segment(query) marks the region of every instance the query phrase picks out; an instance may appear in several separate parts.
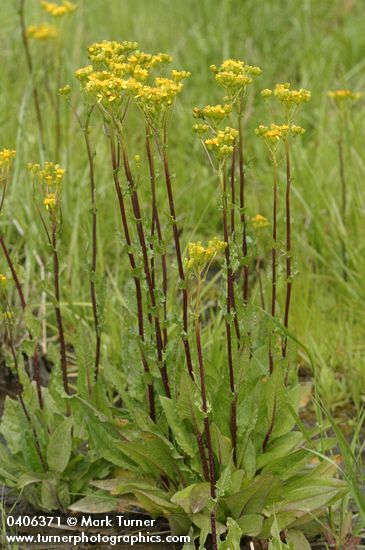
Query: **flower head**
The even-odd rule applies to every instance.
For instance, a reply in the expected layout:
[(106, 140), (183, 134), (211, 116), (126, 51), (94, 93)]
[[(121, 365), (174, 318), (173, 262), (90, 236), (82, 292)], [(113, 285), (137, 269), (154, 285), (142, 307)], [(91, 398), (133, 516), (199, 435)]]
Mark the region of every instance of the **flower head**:
[(230, 98), (235, 97), (245, 90), (246, 86), (252, 83), (255, 77), (259, 76), (263, 71), (258, 67), (249, 65), (240, 60), (228, 59), (223, 62), (219, 67), (213, 65), (209, 68), (215, 73), (215, 78), (218, 84), (224, 88)]
[(57, 195), (53, 193), (50, 193), (44, 198), (43, 203), (47, 210), (52, 210), (56, 207), (57, 203)]
[(259, 214), (255, 214), (257, 215), (252, 219), (252, 224), (255, 229), (259, 229), (268, 227), (269, 225), (267, 218)]
[(229, 156), (233, 153), (235, 142), (238, 136), (238, 130), (227, 126), (224, 130), (219, 130), (216, 132), (214, 137), (206, 139), (204, 143), (209, 151), (212, 151), (217, 154), (219, 158), (223, 159)]
[(77, 10), (77, 5), (68, 0), (63, 0), (61, 4), (59, 4), (45, 0), (42, 0), (41, 3), (42, 8), (50, 15), (56, 17), (60, 17), (72, 13)]
[(0, 169), (4, 168), (8, 169), (11, 165), (15, 157), (17, 151), (8, 149), (4, 149), (0, 151)]
[(60, 203), (61, 184), (65, 173), (65, 170), (57, 164), (47, 161), (42, 167), (39, 163), (27, 165), (31, 175), (35, 194), (39, 191), (43, 197), (42, 203), (46, 210), (52, 212), (56, 210)]
[(27, 30), (27, 37), (32, 38), (39, 40), (43, 40), (54, 39), (58, 37), (58, 29), (53, 25), (46, 23), (41, 23), (37, 25), (30, 25)]
[(211, 262), (218, 253), (226, 249), (227, 243), (216, 238), (209, 241), (207, 247), (203, 246), (200, 241), (193, 243), (189, 243), (188, 248), (188, 257), (185, 262), (186, 267), (188, 271), (194, 271), (199, 274), (205, 267), (211, 263)]
[(333, 91), (329, 91), (328, 94), (329, 97), (337, 102), (344, 102), (349, 100), (352, 101), (356, 101), (360, 99), (364, 96), (364, 94), (360, 92), (352, 92), (351, 90), (347, 89), (338, 89), (340, 90)]
[(228, 116), (229, 116), (232, 111), (232, 106), (228, 104), (223, 105), (219, 104), (212, 106), (208, 105), (202, 109), (198, 108), (193, 108), (193, 114), (194, 118), (206, 119), (214, 121), (219, 121), (223, 120)]

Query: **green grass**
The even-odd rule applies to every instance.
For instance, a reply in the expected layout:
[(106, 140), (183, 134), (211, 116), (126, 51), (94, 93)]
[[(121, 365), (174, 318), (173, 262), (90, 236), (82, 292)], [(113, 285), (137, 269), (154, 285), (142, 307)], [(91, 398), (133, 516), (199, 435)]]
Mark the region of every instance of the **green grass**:
[[(77, 87), (72, 76), (74, 69), (87, 63), (86, 45), (101, 39), (138, 40), (141, 48), (150, 51), (166, 51), (173, 54), (176, 66), (192, 71), (177, 109), (171, 134), (172, 168), (176, 176), (174, 184), (179, 215), (184, 228), (183, 243), (191, 239), (193, 231), (202, 240), (221, 233), (220, 218), (216, 208), (216, 184), (199, 144), (191, 131), (193, 106), (216, 102), (218, 97), (208, 65), (236, 56), (263, 68), (263, 74), (248, 96), (248, 116), (246, 123), (247, 149), (248, 215), (269, 214), (271, 207), (271, 176), (264, 149), (252, 132), (258, 124), (272, 121), (259, 96), (259, 89), (286, 81), (311, 89), (313, 98), (300, 119), (307, 130), (301, 144), (294, 147), (293, 225), (295, 237), (295, 260), (299, 274), (294, 281), (293, 307), (290, 328), (312, 351), (319, 368), (320, 391), (327, 405), (332, 408), (353, 401), (358, 408), (365, 394), (364, 335), (365, 326), (364, 253), (365, 158), (362, 141), (363, 125), (363, 105), (356, 104), (346, 142), (346, 174), (349, 191), (347, 223), (343, 226), (340, 215), (340, 186), (336, 142), (336, 116), (326, 96), (327, 90), (343, 86), (363, 91), (365, 82), (363, 53), (365, 45), (361, 1), (298, 0), (282, 3), (273, 1), (203, 0), (157, 0), (153, 2), (129, 0), (80, 0), (78, 12), (69, 19), (65, 29), (64, 83), (73, 83), (77, 103)], [(39, 268), (35, 254), (44, 259), (48, 256), (32, 203), (26, 163), (37, 161), (39, 156), (37, 128), (35, 122), (29, 81), (19, 29), (16, 0), (1, 6), (0, 41), (1, 63), (0, 103), (1, 147), (17, 148), (15, 175), (7, 200), (3, 223), (14, 254), (26, 255), (23, 277), (28, 295), (40, 297)], [(82, 136), (71, 113), (65, 103), (62, 116), (67, 131), (59, 161), (69, 171), (65, 182), (63, 238), (70, 245), (62, 250), (64, 313), (71, 328), (79, 318), (91, 317), (91, 312), (85, 262), (90, 225), (88, 175)], [(98, 270), (108, 275), (108, 306), (106, 314), (110, 330), (104, 341), (110, 355), (118, 352), (118, 335), (122, 321), (121, 305), (125, 302), (124, 285), (125, 263), (120, 261), (121, 250), (115, 244), (115, 235), (120, 228), (106, 143), (101, 126), (96, 124), (92, 131), (97, 153), (97, 195), (100, 217)], [(341, 238), (348, 243), (350, 274), (347, 283), (342, 279)], [(37, 1), (27, 2), (27, 24), (42, 20)], [(144, 153), (141, 135), (133, 135), (134, 153)], [(281, 235), (284, 229), (283, 208), (279, 215)], [(42, 105), (46, 117), (51, 117), (49, 104)], [(52, 122), (46, 126), (49, 140), (53, 132)], [(50, 72), (50, 86), (55, 86)], [(54, 61), (50, 52), (48, 62)], [(283, 174), (280, 187), (284, 189)]]

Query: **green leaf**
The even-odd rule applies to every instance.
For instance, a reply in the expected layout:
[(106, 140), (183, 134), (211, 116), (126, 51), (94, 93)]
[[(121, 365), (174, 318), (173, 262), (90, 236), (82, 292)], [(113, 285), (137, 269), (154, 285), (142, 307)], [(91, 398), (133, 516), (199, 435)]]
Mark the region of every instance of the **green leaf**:
[(241, 546), (240, 543), (242, 535), (242, 531), (238, 523), (231, 518), (227, 518), (227, 526), (228, 532), (225, 541), (220, 543), (218, 547), (221, 550), (240, 550)]
[(193, 484), (175, 493), (171, 499), (171, 501), (181, 507), (188, 514), (195, 514), (203, 510), (207, 504), (210, 498), (210, 484), (207, 482), (202, 482), (204, 483)]
[(261, 532), (264, 518), (261, 514), (246, 514), (237, 519), (237, 523), (241, 530), (243, 536), (247, 536), (254, 537), (258, 536)]
[(311, 547), (308, 541), (305, 536), (301, 531), (295, 530), (289, 530), (286, 534), (286, 541), (292, 546), (294, 550), (311, 550)]
[(57, 427), (50, 436), (47, 448), (47, 462), (50, 469), (54, 471), (62, 473), (66, 468), (70, 458), (72, 449), (72, 433), (71, 435), (73, 421), (72, 418), (65, 418)]
[(176, 405), (173, 400), (166, 397), (160, 396), (160, 401), (167, 420), (175, 438), (177, 443), (184, 453), (193, 458), (195, 458), (197, 451), (197, 445), (194, 437), (188, 430), (179, 416)]
[(118, 503), (118, 499), (100, 492), (89, 495), (79, 500), (67, 508), (73, 512), (78, 512), (90, 514), (99, 513), (101, 514), (110, 512), (116, 510)]

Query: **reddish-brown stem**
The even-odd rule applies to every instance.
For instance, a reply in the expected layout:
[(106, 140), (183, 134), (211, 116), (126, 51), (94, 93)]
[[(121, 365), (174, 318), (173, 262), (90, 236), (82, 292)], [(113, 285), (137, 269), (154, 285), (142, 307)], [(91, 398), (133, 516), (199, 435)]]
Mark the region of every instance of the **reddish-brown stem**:
[[(26, 307), (26, 303), (21, 283), (19, 279), (14, 265), (9, 252), (5, 244), (4, 240), (2, 236), (0, 236), (0, 244), (2, 249), (13, 278), (21, 304), (23, 311), (25, 311)], [(38, 400), (39, 402), (40, 408), (43, 408), (43, 399), (42, 395), (40, 377), (39, 358), (37, 349), (37, 345), (34, 350), (33, 359), (33, 378), (36, 384)], [(28, 329), (29, 338), (33, 341), (33, 336), (30, 330)]]
[(67, 370), (66, 345), (65, 343), (63, 322), (60, 305), (59, 269), (59, 260), (57, 248), (57, 223), (52, 220), (52, 231), (51, 235), (52, 243), (53, 267), (55, 302), (54, 306), (58, 331), (59, 337), (60, 355), (64, 389), (67, 394), (69, 393)]
[[(274, 320), (276, 309), (276, 297), (277, 275), (276, 255), (277, 243), (277, 163), (275, 155), (273, 155), (273, 219), (272, 248), (271, 252), (272, 260), (272, 280), (271, 303), (271, 315)], [(270, 334), (269, 345), (269, 368), (271, 374), (273, 371), (273, 363), (272, 340), (272, 330)]]
[(232, 155), (231, 172), (231, 213), (230, 211), (231, 217), (231, 234), (232, 238), (235, 238), (235, 163), (236, 151), (236, 147), (235, 147)]
[(100, 358), (101, 342), (100, 325), (97, 305), (97, 301), (95, 284), (97, 253), (97, 217), (96, 194), (94, 163), (94, 159), (89, 138), (89, 124), (92, 110), (90, 110), (87, 117), (85, 125), (82, 129), (86, 147), (89, 166), (89, 175), (92, 210), (92, 246), (91, 263), (90, 286), (90, 292), (91, 298), (95, 332), (95, 359), (94, 363), (95, 377), (97, 381), (99, 368)]
[[(113, 171), (113, 177), (119, 205), (125, 239), (127, 246), (127, 253), (133, 276), (136, 292), (137, 311), (138, 319), (138, 326), (139, 336), (142, 343), (143, 344), (145, 340), (144, 331), (144, 320), (142, 294), (141, 282), (136, 273), (136, 264), (133, 252), (132, 251), (132, 245), (128, 223), (126, 212), (125, 204), (118, 174), (119, 166), (119, 160), (117, 157), (115, 147), (114, 137), (111, 135), (110, 139), (111, 149), (111, 156)], [(147, 385), (147, 394), (149, 406), (149, 411), (150, 417), (154, 422), (156, 418), (153, 387), (151, 383)], [(146, 374), (150, 373), (147, 361), (144, 354), (143, 349), (141, 352), (143, 369)]]
[[(205, 377), (204, 364), (201, 344), (200, 325), (199, 315), (195, 320), (195, 333), (199, 368), (201, 389), (202, 407), (204, 415), (204, 426), (207, 446), (209, 466), (209, 470), (210, 490), (212, 499), (216, 499), (215, 475), (213, 450), (208, 415), (207, 398), (206, 394)], [(214, 511), (211, 514), (211, 524), (213, 544), (213, 548), (216, 549), (217, 547), (216, 521)]]
[(44, 135), (44, 130), (42, 117), (40, 105), (40, 101), (38, 91), (36, 86), (34, 82), (34, 70), (27, 34), (24, 11), (25, 7), (25, 0), (20, 0), (19, 14), (20, 18), (21, 32), (22, 36), (22, 40), (25, 52), (28, 70), (32, 81), (33, 97), (34, 105), (36, 114), (36, 118), (39, 132), (41, 147), (43, 153), (46, 151)]
[(147, 283), (153, 314), (155, 329), (157, 353), (161, 375), (165, 391), (167, 397), (171, 396), (166, 365), (163, 356), (163, 344), (161, 328), (157, 304), (155, 297), (155, 291), (153, 286), (148, 255), (147, 247), (138, 195), (133, 177), (130, 168), (127, 151), (122, 137), (120, 134), (120, 142), (122, 150), (123, 164), (126, 178), (130, 189), (131, 195), (132, 208), (136, 223), (137, 232), (142, 252), (144, 271)]
[[(288, 330), (289, 320), (289, 314), (291, 297), (292, 285), (291, 258), (291, 212), (290, 203), (291, 181), (291, 168), (290, 159), (289, 138), (287, 138), (285, 144), (286, 172), (286, 246), (286, 294), (284, 318), (284, 327)], [(288, 339), (285, 334), (282, 345), (282, 357), (285, 358), (287, 354), (287, 349)]]
[(223, 178), (222, 182), (223, 222), (223, 238), (227, 245), (225, 249), (225, 256), (227, 267), (227, 278), (226, 311), (227, 317), (225, 321), (228, 363), (230, 390), (233, 396), (233, 400), (231, 404), (230, 426), (231, 432), (234, 464), (236, 463), (237, 453), (237, 429), (236, 406), (235, 386), (233, 360), (232, 349), (232, 339), (230, 319), (232, 312), (235, 318), (237, 317), (234, 308), (234, 295), (233, 278), (230, 263), (230, 256), (229, 237), (227, 217), (227, 175), (226, 166), (224, 163), (222, 176)]
[[(159, 243), (162, 247), (162, 233), (160, 220), (157, 206), (156, 191), (156, 180), (154, 159), (153, 150), (153, 146), (151, 138), (151, 131), (147, 123), (146, 128), (146, 148), (149, 168), (151, 189), (152, 203), (151, 237), (153, 237), (156, 229)], [(165, 325), (163, 330), (164, 340), (164, 349), (166, 348), (168, 341), (166, 322), (167, 316), (167, 289), (168, 285), (167, 270), (166, 254), (163, 250), (161, 254), (162, 286), (164, 297), (164, 317)], [(152, 281), (155, 288), (155, 272), (154, 257), (153, 244), (151, 243), (153, 254), (151, 260)]]
[(245, 208), (245, 181), (244, 158), (243, 129), (243, 99), (241, 98), (239, 106), (238, 118), (239, 132), (239, 139), (238, 143), (239, 153), (239, 168), (240, 190), (240, 215), (242, 231), (242, 249), (243, 259), (245, 263), (243, 269), (243, 300), (246, 305), (248, 301), (249, 285), (249, 269), (246, 263), (248, 260), (247, 256), (248, 252), (247, 239), (247, 226)]
[(188, 337), (188, 296), (186, 286), (186, 281), (181, 251), (179, 231), (178, 229), (174, 202), (171, 179), (169, 168), (167, 152), (167, 130), (165, 125), (164, 131), (163, 150), (163, 159), (165, 179), (166, 186), (168, 197), (169, 207), (173, 233), (175, 249), (178, 266), (179, 277), (181, 282), (183, 297), (183, 332), (184, 330), (183, 342), (187, 366), (188, 371), (191, 378), (194, 379), (193, 369), (189, 342)]

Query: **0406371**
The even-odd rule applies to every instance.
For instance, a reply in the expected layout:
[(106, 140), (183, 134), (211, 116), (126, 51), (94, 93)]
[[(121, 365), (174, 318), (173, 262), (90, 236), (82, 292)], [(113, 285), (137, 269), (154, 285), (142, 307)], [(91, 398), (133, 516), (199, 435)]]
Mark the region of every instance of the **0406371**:
[(57, 516), (42, 516), (44, 515), (36, 516), (31, 516), (27, 515), (19, 516), (15, 516), (9, 515), (6, 519), (7, 526), (10, 527), (18, 526), (19, 527), (27, 527), (31, 526), (35, 527), (39, 526), (41, 527), (54, 525), (61, 526), (61, 517)]

